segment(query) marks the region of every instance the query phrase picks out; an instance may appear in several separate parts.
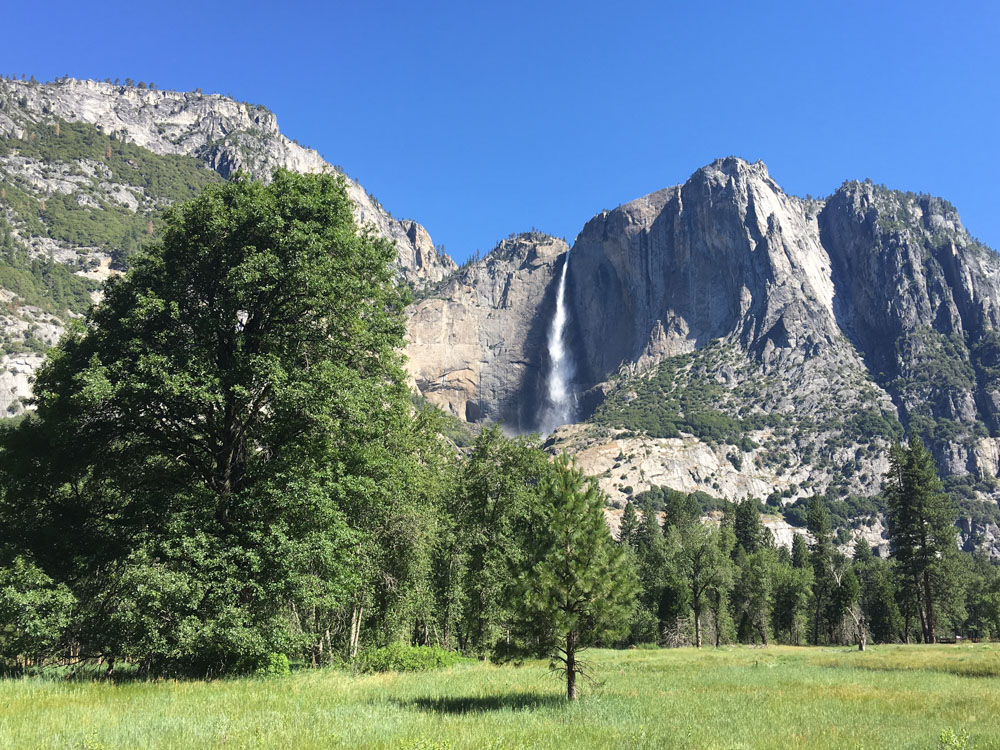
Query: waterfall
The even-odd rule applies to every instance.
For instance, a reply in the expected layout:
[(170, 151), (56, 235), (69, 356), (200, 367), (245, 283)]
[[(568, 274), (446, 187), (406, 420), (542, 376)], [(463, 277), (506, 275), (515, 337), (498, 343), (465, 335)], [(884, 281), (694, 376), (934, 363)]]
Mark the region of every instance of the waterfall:
[(570, 390), (574, 367), (564, 341), (566, 324), (568, 316), (565, 303), (565, 290), (569, 256), (567, 251), (563, 265), (556, 294), (556, 308), (549, 332), (547, 347), (550, 360), (545, 392), (546, 398), (539, 424), (539, 428), (543, 435), (549, 435), (556, 427), (572, 422), (575, 404), (574, 394)]

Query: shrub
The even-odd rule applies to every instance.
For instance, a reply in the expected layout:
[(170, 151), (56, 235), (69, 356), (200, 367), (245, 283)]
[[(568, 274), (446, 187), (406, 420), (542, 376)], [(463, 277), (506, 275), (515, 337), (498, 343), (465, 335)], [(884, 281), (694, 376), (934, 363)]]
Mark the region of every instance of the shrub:
[(259, 659), (256, 667), (253, 672), (254, 675), (260, 677), (277, 677), (288, 676), (290, 673), (290, 663), (288, 657), (283, 653), (269, 653)]
[(391, 644), (384, 647), (367, 650), (360, 654), (356, 663), (356, 669), (361, 672), (369, 673), (425, 671), (431, 669), (447, 667), (456, 664), (461, 658), (457, 652), (449, 651), (437, 646), (409, 646), (401, 644)]

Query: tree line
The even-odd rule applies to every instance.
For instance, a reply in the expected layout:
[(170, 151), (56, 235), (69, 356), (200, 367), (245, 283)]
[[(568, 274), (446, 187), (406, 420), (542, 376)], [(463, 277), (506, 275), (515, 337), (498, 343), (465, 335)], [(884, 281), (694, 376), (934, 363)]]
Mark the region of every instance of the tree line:
[(629, 642), (702, 646), (706, 633), (711, 643), (853, 644), (907, 642), (933, 643), (943, 638), (988, 638), (1000, 635), (1000, 570), (983, 551), (963, 552), (958, 545), (956, 524), (958, 509), (942, 488), (931, 454), (916, 437), (905, 446), (897, 445), (891, 449), (889, 473), (883, 488), (890, 542), (890, 556), (880, 559), (863, 539), (856, 542), (849, 556), (836, 545), (829, 513), (821, 498), (813, 498), (808, 508), (807, 535), (795, 534), (791, 548), (776, 546), (772, 534), (761, 522), (759, 501), (749, 498), (727, 507), (717, 528), (704, 524), (697, 501), (680, 493), (668, 494), (661, 523), (650, 502), (639, 513), (631, 502), (623, 511), (618, 541), (629, 550), (641, 579), (640, 602), (631, 622)]

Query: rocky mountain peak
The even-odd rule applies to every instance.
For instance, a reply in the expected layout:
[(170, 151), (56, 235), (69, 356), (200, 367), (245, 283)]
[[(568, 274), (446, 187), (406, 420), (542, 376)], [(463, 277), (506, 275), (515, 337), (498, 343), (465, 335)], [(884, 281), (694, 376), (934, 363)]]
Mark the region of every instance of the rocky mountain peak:
[[(66, 78), (53, 83), (42, 84), (19, 81), (0, 81), (0, 97), (6, 105), (0, 112), (0, 135), (19, 139), (30, 136), (32, 128), (59, 120), (88, 123), (107, 137), (124, 138), (156, 155), (182, 155), (194, 157), (226, 179), (239, 170), (261, 180), (269, 180), (274, 170), (280, 168), (303, 173), (333, 172), (336, 168), (313, 149), (304, 147), (281, 133), (275, 114), (263, 106), (237, 101), (221, 95), (119, 86), (103, 82)], [(456, 268), (451, 258), (436, 249), (426, 229), (415, 222), (397, 220), (355, 180), (348, 178), (348, 193), (355, 206), (356, 219), (362, 224), (369, 224), (398, 247), (400, 276), (414, 286), (439, 280)]]

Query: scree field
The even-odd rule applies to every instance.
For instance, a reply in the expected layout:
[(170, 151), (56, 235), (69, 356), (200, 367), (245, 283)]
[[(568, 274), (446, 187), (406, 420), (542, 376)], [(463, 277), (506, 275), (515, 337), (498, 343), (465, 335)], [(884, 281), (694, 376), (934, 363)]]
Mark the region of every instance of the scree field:
[(586, 654), (602, 684), (586, 684), (577, 706), (565, 702), (560, 681), (540, 661), (513, 668), (470, 662), (435, 672), (357, 676), (335, 670), (303, 671), (282, 679), (102, 683), (35, 677), (0, 681), (0, 745), (4, 748), (356, 748), (593, 748), (597, 747), (702, 748), (1000, 748), (1000, 646), (970, 645), (872, 647), (866, 654), (842, 648), (749, 648), (595, 651)]

